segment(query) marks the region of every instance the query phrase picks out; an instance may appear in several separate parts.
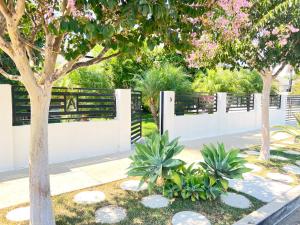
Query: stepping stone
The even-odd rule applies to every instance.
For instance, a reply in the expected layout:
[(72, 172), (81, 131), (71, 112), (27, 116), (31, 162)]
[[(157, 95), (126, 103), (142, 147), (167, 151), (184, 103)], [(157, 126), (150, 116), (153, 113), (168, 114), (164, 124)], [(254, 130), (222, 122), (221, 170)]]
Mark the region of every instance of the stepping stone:
[(290, 160), (282, 156), (275, 155), (271, 155), (270, 158), (276, 160), (281, 160), (283, 161)]
[(289, 151), (284, 151), (284, 153), (286, 153), (296, 155), (300, 155), (300, 152), (292, 150), (287, 150)]
[(147, 184), (145, 183), (140, 187), (139, 188), (140, 181), (136, 180), (130, 180), (126, 181), (122, 183), (121, 182), (120, 188), (121, 186), (121, 189), (129, 191), (133, 191), (135, 192), (142, 191), (147, 189)]
[(269, 172), (268, 174), (267, 172), (267, 177), (273, 180), (275, 180), (286, 183), (291, 183), (293, 182), (293, 178), (289, 176), (284, 174), (276, 173)]
[(204, 216), (201, 214), (191, 211), (183, 211), (175, 214), (172, 219), (172, 225), (211, 225), (210, 221)]
[(83, 191), (85, 192), (81, 192), (75, 195), (73, 201), (77, 203), (78, 204), (93, 204), (101, 202), (105, 200), (105, 194), (103, 192), (99, 191)]
[(244, 196), (242, 195), (230, 192), (221, 195), (221, 201), (227, 205), (228, 205), (232, 207), (239, 208), (243, 209), (250, 208), (251, 204), (250, 200)]
[(6, 218), (7, 220), (16, 222), (27, 221), (30, 219), (30, 208), (29, 206), (27, 207), (23, 207), (17, 208), (13, 210), (8, 212), (6, 216)]
[(293, 165), (287, 165), (283, 167), (284, 170), (291, 173), (298, 175), (300, 175), (300, 167)]
[(249, 155), (243, 153), (239, 153), (238, 156), (239, 157), (245, 158)]
[(111, 205), (98, 209), (95, 213), (95, 219), (96, 223), (103, 223), (112, 224), (117, 223), (125, 219), (127, 215), (126, 210), (120, 207)]
[(251, 169), (253, 170), (249, 172), (258, 172), (262, 170), (262, 168), (261, 167), (251, 163), (245, 163), (245, 166), (250, 169)]
[(292, 186), (265, 178), (260, 176), (250, 174), (246, 174), (248, 175), (244, 176), (244, 180), (237, 180), (233, 179), (229, 180), (229, 187), (237, 191), (245, 193), (254, 197), (264, 202), (270, 202), (274, 199), (281, 196), (284, 192), (285, 193), (292, 188)]
[(298, 160), (295, 162), (299, 167), (300, 165), (300, 160)]
[(160, 208), (167, 207), (169, 203), (169, 200), (166, 198), (160, 195), (149, 195), (151, 196), (144, 197), (141, 202), (145, 207), (152, 208)]
[(249, 151), (244, 151), (249, 155), (255, 155), (259, 156), (260, 153), (256, 151), (252, 150), (247, 150)]

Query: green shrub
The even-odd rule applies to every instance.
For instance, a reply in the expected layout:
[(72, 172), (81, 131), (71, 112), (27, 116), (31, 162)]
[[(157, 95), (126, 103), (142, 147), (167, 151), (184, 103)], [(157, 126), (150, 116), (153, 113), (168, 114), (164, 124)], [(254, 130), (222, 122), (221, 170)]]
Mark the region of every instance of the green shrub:
[(184, 199), (191, 199), (192, 201), (201, 200), (213, 200), (217, 198), (228, 189), (228, 179), (238, 178), (242, 178), (242, 174), (251, 171), (243, 165), (246, 161), (238, 156), (238, 150), (231, 150), (226, 152), (223, 144), (205, 146), (201, 152), (205, 161), (188, 166), (182, 161), (173, 157), (183, 150), (183, 146), (178, 145), (178, 138), (170, 142), (166, 131), (161, 137), (157, 132), (145, 140), (145, 144), (136, 144), (136, 153), (131, 157), (132, 162), (128, 172), (129, 176), (141, 176), (141, 183), (148, 182), (150, 192), (153, 188), (165, 196), (171, 198), (176, 197), (180, 197)]
[(201, 152), (205, 162), (200, 162), (200, 164), (206, 173), (215, 177), (216, 179), (225, 178), (233, 179), (238, 178), (242, 178), (242, 174), (251, 170), (245, 167), (244, 164), (246, 162), (242, 157), (238, 157), (239, 149), (232, 149), (226, 152), (225, 149), (224, 144), (218, 144), (217, 147), (214, 145), (206, 146), (206, 144)]
[(158, 133), (153, 133), (149, 138), (145, 137), (145, 144), (135, 144), (135, 154), (130, 157), (132, 162), (129, 168), (128, 175), (131, 176), (141, 176), (141, 184), (146, 181), (148, 182), (149, 191), (151, 192), (152, 189), (159, 179), (162, 185), (171, 172), (185, 163), (181, 160), (172, 158), (182, 151), (184, 147), (178, 144), (178, 139), (174, 139), (170, 143), (168, 135), (168, 132), (165, 132), (162, 136)]
[(170, 198), (173, 197), (177, 197), (181, 196), (184, 199), (190, 199), (194, 201), (202, 199), (203, 200), (213, 200), (217, 198), (220, 194), (227, 190), (228, 184), (224, 188), (220, 181), (209, 175), (203, 171), (200, 167), (196, 167), (195, 164), (191, 164), (188, 168), (184, 165), (178, 168), (177, 171), (173, 171), (165, 183), (163, 190), (163, 195)]

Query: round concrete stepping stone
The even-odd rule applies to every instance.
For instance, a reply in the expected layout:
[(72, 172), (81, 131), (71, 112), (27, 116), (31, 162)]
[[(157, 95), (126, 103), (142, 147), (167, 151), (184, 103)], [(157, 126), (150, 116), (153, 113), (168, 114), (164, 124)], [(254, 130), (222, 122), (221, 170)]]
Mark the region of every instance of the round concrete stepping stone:
[(300, 155), (300, 152), (292, 150), (287, 150), (289, 151), (283, 151), (286, 153), (296, 155)]
[(282, 156), (275, 155), (271, 155), (270, 158), (272, 159), (285, 161), (288, 160), (288, 159)]
[(93, 204), (101, 202), (105, 200), (105, 194), (103, 192), (99, 191), (83, 191), (85, 192), (81, 192), (75, 195), (73, 201), (79, 204)]
[(172, 219), (172, 225), (211, 225), (210, 221), (204, 216), (201, 214), (191, 211), (183, 211), (175, 214)]
[(117, 223), (121, 221), (126, 218), (127, 215), (126, 210), (120, 207), (111, 205), (98, 209), (95, 213), (95, 219), (96, 223), (105, 223), (112, 224)]
[(251, 205), (251, 203), (249, 199), (242, 195), (230, 192), (221, 195), (221, 201), (227, 205), (231, 206), (232, 207), (244, 209), (249, 208)]
[(257, 151), (251, 150), (249, 150), (245, 152), (249, 155), (257, 155), (257, 157), (260, 153)]
[(299, 167), (300, 165), (300, 160), (298, 160), (295, 162)]
[(293, 182), (293, 178), (289, 176), (284, 174), (276, 173), (269, 172), (268, 174), (267, 172), (267, 177), (273, 180), (274, 180), (287, 183), (291, 183)]
[(134, 192), (142, 191), (147, 189), (147, 185), (145, 182), (140, 188), (139, 185), (140, 181), (136, 180), (130, 180), (126, 181), (122, 183), (121, 182), (120, 188), (121, 186), (121, 189), (129, 191), (136, 191)]
[(298, 175), (300, 175), (300, 167), (293, 165), (287, 165), (283, 167), (284, 170), (291, 173)]
[(251, 163), (245, 163), (245, 166), (250, 169), (251, 169), (253, 170), (249, 172), (258, 172), (262, 170), (262, 168), (261, 167)]
[(30, 219), (30, 208), (29, 206), (27, 207), (23, 207), (17, 208), (13, 210), (8, 212), (6, 216), (6, 218), (7, 220), (16, 222), (27, 221)]
[(160, 195), (149, 195), (151, 196), (144, 197), (141, 202), (145, 207), (152, 208), (160, 208), (167, 207), (169, 203), (169, 200), (166, 198)]

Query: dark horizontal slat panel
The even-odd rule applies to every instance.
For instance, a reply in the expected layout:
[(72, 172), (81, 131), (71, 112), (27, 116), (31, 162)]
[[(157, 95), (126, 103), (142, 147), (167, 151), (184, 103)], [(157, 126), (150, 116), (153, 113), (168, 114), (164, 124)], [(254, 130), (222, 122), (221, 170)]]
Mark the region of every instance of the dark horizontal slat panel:
[[(73, 121), (93, 119), (97, 118), (101, 119), (111, 119), (115, 118), (116, 114), (116, 104), (115, 99), (114, 90), (108, 89), (81, 89), (53, 88), (51, 101), (50, 106), (49, 118), (49, 122)], [(13, 102), (13, 111), (14, 119), (13, 124), (17, 125), (30, 124), (30, 103), (27, 92), (24, 87), (20, 86), (13, 86), (12, 90)]]
[(110, 105), (78, 105), (78, 108), (81, 109), (90, 109), (101, 108), (105, 108), (109, 109), (113, 108), (114, 110), (115, 106), (116, 105), (112, 104)]
[(176, 94), (175, 101), (175, 114), (177, 115), (192, 114), (207, 113), (211, 113), (216, 112), (217, 108), (217, 95), (210, 95), (206, 93), (194, 93), (192, 94)]

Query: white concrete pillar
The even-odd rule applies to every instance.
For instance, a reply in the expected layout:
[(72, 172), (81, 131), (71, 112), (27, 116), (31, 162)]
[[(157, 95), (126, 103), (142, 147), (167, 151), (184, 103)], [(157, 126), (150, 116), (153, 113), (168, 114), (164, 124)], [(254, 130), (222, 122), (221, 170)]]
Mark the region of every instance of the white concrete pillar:
[(281, 94), (280, 92), (281, 98), (281, 105), (280, 109), (281, 113), (280, 124), (282, 125), (286, 124), (286, 116), (288, 108), (288, 104), (287, 106), (288, 102), (287, 103), (288, 94), (290, 93), (286, 92), (282, 92)]
[(160, 111), (159, 115), (160, 119), (160, 132), (163, 132), (168, 131), (169, 133), (169, 138), (171, 139), (175, 138), (174, 122), (175, 116), (175, 92), (173, 91), (164, 91), (160, 92)]
[(218, 92), (217, 95), (217, 113), (216, 111), (218, 123), (218, 128), (216, 131), (215, 135), (221, 135), (226, 133), (228, 129), (230, 129), (228, 122), (228, 116), (226, 111), (227, 103), (227, 93), (223, 92)]
[(4, 84), (0, 84), (0, 171), (13, 170), (14, 168), (14, 156), (13, 151), (14, 153), (13, 144), (13, 139), (12, 110), (12, 100), (11, 85)]
[(260, 93), (255, 93), (254, 96), (254, 104), (255, 120), (255, 129), (260, 129), (261, 127), (261, 123), (262, 107), (262, 94)]
[(116, 89), (115, 91), (116, 97), (116, 101), (117, 119), (119, 122), (119, 152), (123, 152), (131, 150), (131, 90), (129, 89)]

